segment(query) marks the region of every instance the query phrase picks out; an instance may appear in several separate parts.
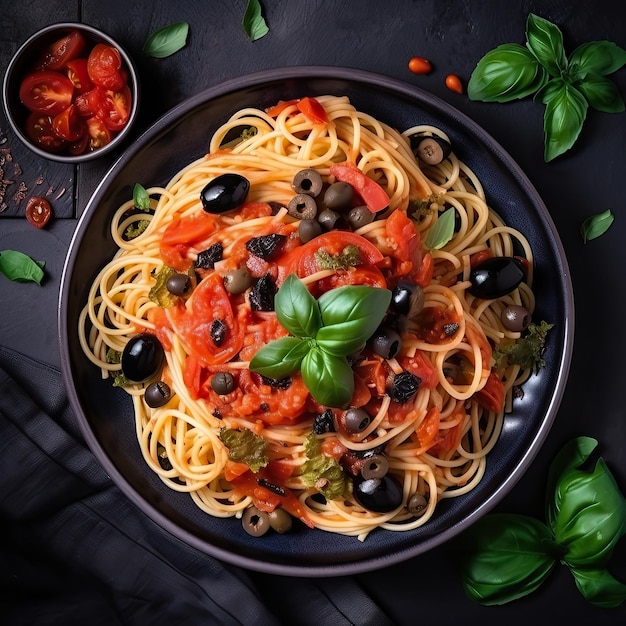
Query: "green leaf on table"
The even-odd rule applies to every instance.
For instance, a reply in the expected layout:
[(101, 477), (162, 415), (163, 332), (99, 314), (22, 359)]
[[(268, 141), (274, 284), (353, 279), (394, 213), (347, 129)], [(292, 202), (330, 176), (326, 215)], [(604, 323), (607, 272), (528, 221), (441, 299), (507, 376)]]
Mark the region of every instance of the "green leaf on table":
[(455, 208), (449, 208), (442, 212), (433, 226), (428, 231), (423, 241), (424, 247), (430, 250), (435, 250), (440, 249), (450, 241), (454, 235), (455, 221)]
[(612, 42), (606, 41), (593, 41), (582, 44), (575, 49), (570, 56), (569, 63), (571, 76), (575, 79), (584, 79), (587, 74), (593, 74), (605, 76), (618, 70), (626, 64), (626, 51)]
[(188, 22), (177, 22), (164, 27), (154, 32), (146, 41), (143, 48), (144, 53), (155, 58), (165, 58), (182, 49), (186, 44), (189, 28)]
[(570, 566), (569, 568), (575, 579), (576, 585), (580, 592), (590, 604), (602, 608), (611, 608), (618, 607), (626, 601), (626, 585), (616, 580), (606, 569), (590, 568), (578, 568)]
[(586, 218), (583, 222), (580, 229), (584, 244), (588, 241), (599, 237), (605, 233), (610, 227), (614, 221), (615, 218), (610, 209), (608, 209), (603, 212)]
[(486, 102), (498, 102), (502, 103), (532, 95), (545, 84), (548, 78), (547, 70), (542, 66), (528, 49), (518, 44), (503, 44), (488, 52), (479, 61), (471, 75), (467, 88), (468, 97), (472, 100), (478, 100)]
[(563, 44), (563, 36), (561, 31), (556, 25), (549, 21), (532, 13), (528, 15), (526, 29), (527, 47), (551, 76), (560, 76), (563, 71), (567, 69), (568, 63)]
[(321, 325), (321, 317), (319, 307), (315, 299), (301, 280), (294, 274), (290, 274), (284, 281), (275, 297), (275, 310), (279, 322), (288, 332), (297, 337), (314, 337)]
[(300, 368), (302, 360), (309, 350), (309, 346), (307, 342), (299, 338), (290, 336), (277, 339), (270, 342), (261, 348), (253, 357), (249, 365), (249, 369), (269, 378), (278, 379), (288, 376)]
[(345, 407), (349, 402), (354, 392), (354, 374), (352, 368), (345, 357), (335, 356), (313, 346), (302, 360), (301, 371), (303, 381), (315, 400), (323, 405), (331, 407)]
[(45, 261), (36, 261), (22, 252), (11, 250), (0, 251), (0, 272), (7, 278), (15, 282), (33, 282), (40, 285), (44, 275)]
[(243, 24), (245, 32), (252, 41), (255, 41), (263, 37), (270, 31), (262, 14), (262, 8), (259, 0), (248, 0), (243, 19)]

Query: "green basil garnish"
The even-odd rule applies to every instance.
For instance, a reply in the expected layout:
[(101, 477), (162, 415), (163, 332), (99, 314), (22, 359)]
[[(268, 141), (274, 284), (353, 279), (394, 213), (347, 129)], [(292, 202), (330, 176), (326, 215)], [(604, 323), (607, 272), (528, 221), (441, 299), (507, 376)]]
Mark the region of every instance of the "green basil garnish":
[(32, 259), (27, 255), (21, 252), (12, 250), (5, 250), (0, 252), (0, 272), (10, 280), (17, 282), (33, 282), (40, 285), (44, 275), (45, 261), (36, 261)]
[(164, 58), (173, 54), (183, 48), (186, 44), (189, 28), (188, 22), (177, 22), (164, 27), (154, 32), (148, 39), (144, 45), (143, 49), (144, 53), (155, 58)]
[(240, 429), (222, 428), (219, 433), (220, 439), (228, 449), (230, 460), (247, 464), (251, 471), (256, 473), (263, 467), (267, 466), (269, 459), (265, 454), (267, 442), (264, 438), (248, 429), (244, 428)]
[(134, 207), (139, 210), (146, 211), (150, 210), (150, 201), (149, 196), (145, 188), (140, 184), (136, 183), (133, 188), (133, 197)]
[(480, 59), (469, 80), (467, 91), (470, 99), (488, 102), (506, 102), (534, 95), (534, 100), (546, 106), (544, 117), (544, 135), (545, 139), (544, 160), (548, 162), (570, 149), (578, 139), (589, 106), (604, 112), (620, 112), (625, 110), (624, 101), (615, 84), (606, 77), (626, 64), (626, 51), (610, 41), (595, 41), (586, 43), (576, 48), (568, 59), (564, 48), (562, 32), (556, 25), (531, 13), (528, 17), (526, 29), (526, 48), (517, 44), (503, 44), (488, 52)]
[(269, 29), (262, 14), (262, 8), (259, 0), (249, 0), (243, 18), (243, 24), (245, 32), (252, 41), (256, 41), (266, 35), (269, 31)]
[(354, 374), (346, 357), (364, 346), (384, 318), (391, 299), (391, 292), (387, 289), (365, 286), (345, 286), (330, 290), (316, 300), (297, 276), (291, 274), (285, 280), (276, 294), (274, 302), (277, 319), (291, 335), (272, 341), (260, 349), (253, 357), (249, 366), (250, 370), (272, 378), (282, 378), (300, 369), (303, 381), (312, 396), (321, 404), (332, 407), (343, 407), (349, 402), (354, 390)]
[(584, 243), (601, 236), (608, 230), (614, 221), (615, 218), (610, 209), (608, 209), (601, 213), (591, 216), (584, 220), (581, 226), (581, 233)]
[(439, 215), (437, 220), (433, 227), (429, 229), (423, 241), (425, 248), (432, 250), (439, 249), (446, 245), (452, 238), (454, 234), (455, 220), (455, 210), (451, 208), (444, 211)]

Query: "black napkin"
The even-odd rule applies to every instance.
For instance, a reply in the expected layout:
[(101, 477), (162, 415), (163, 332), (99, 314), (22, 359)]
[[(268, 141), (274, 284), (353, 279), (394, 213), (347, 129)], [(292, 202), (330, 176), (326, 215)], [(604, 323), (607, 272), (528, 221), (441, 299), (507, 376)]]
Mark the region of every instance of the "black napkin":
[(301, 579), (262, 575), (262, 596), (255, 582), (259, 576), (219, 561), (184, 544), (155, 524), (133, 505), (112, 482), (85, 445), (67, 401), (59, 371), (0, 346), (0, 550), (1, 623), (7, 626), (27, 625), (87, 624), (91, 626), (200, 624), (204, 626), (240, 624), (266, 626), (277, 624), (385, 625), (393, 623), (353, 578)]

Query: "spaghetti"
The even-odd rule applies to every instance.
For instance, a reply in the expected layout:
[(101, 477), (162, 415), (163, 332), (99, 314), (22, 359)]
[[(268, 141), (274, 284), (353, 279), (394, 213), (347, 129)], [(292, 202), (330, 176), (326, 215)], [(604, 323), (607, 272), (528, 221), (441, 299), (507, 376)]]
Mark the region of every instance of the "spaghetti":
[[(81, 317), (79, 333), (85, 353), (107, 378), (121, 374), (120, 355), (131, 338), (140, 333), (157, 336), (164, 349), (165, 363), (156, 376), (172, 391), (164, 405), (151, 409), (145, 398), (146, 383), (124, 385), (135, 407), (137, 441), (147, 464), (172, 490), (188, 493), (200, 509), (216, 517), (239, 517), (253, 505), (261, 512), (282, 508), (311, 527), (364, 538), (375, 528), (402, 532), (427, 524), (440, 500), (466, 494), (482, 480), (488, 454), (497, 441), (514, 389), (530, 372), (494, 356), (494, 346), (514, 343), (522, 335), (503, 326), (501, 311), (512, 304), (533, 311), (532, 252), (523, 234), (508, 226), (489, 208), (478, 177), (452, 153), (439, 164), (429, 166), (416, 157), (409, 138), (416, 136), (448, 137), (435, 127), (417, 126), (400, 133), (354, 107), (346, 97), (327, 96), (283, 103), (266, 111), (243, 108), (213, 134), (208, 154), (188, 165), (163, 188), (148, 188), (149, 211), (136, 211), (132, 199), (119, 208), (112, 221), (112, 234), (119, 251), (94, 281)], [(249, 370), (250, 359), (267, 342), (286, 335), (271, 307), (254, 307), (253, 287), (269, 275), (277, 289), (289, 273), (296, 273), (315, 296), (342, 285), (362, 284), (393, 289), (406, 280), (421, 290), (422, 306), (394, 326), (402, 340), (400, 352), (386, 358), (367, 346), (351, 362), (356, 383), (350, 406), (368, 412), (367, 426), (356, 433), (347, 422), (345, 408), (319, 406), (296, 372), (283, 381), (267, 380)], [(305, 168), (317, 170), (326, 187), (335, 181), (332, 168), (338, 164), (353, 165), (388, 196), (388, 208), (358, 230), (336, 229), (304, 243), (299, 236), (300, 221), (287, 208), (294, 195), (293, 176)], [(523, 256), (526, 279), (508, 294), (492, 300), (471, 296), (470, 271), (482, 258)], [(356, 478), (372, 455), (388, 464), (387, 475), (398, 488), (398, 501), (382, 512), (366, 508), (353, 492)], [(233, 171), (250, 181), (248, 198), (240, 208), (220, 214), (204, 212), (200, 195), (209, 181)], [(193, 287), (188, 294), (154, 297), (164, 272), (187, 275)], [(246, 245), (252, 238), (280, 234), (282, 248), (269, 261), (251, 253)], [(424, 243), (447, 209), (455, 211), (456, 225), (448, 240), (427, 249)], [(359, 250), (359, 261), (346, 267), (322, 267), (315, 250), (337, 258), (351, 241)], [(409, 371), (418, 387), (408, 398), (397, 399), (390, 392), (390, 382)], [(251, 282), (241, 293), (228, 293), (223, 278), (243, 267)], [(243, 433), (260, 451), (260, 457), (238, 456), (226, 433), (236, 438)], [(227, 372), (233, 388), (215, 390), (212, 379)], [(199, 262), (212, 250), (220, 253), (206, 266)], [(328, 492), (330, 477), (340, 486), (337, 492)], [(244, 130), (243, 138), (229, 139)]]

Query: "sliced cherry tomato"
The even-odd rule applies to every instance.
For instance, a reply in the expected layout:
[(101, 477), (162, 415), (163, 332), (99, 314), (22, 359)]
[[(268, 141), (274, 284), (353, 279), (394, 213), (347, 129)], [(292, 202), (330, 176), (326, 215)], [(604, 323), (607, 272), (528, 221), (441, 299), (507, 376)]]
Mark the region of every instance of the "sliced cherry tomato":
[(31, 111), (42, 113), (52, 116), (56, 115), (68, 107), (72, 101), (74, 88), (70, 80), (66, 76), (55, 71), (45, 70), (31, 73), (22, 80), (19, 95), (21, 102)]
[(416, 336), (423, 341), (430, 344), (442, 344), (448, 342), (453, 334), (457, 331), (460, 320), (458, 314), (454, 311), (442, 306), (434, 306), (432, 307), (426, 307), (418, 314), (412, 318), (416, 325), (415, 332)]
[(389, 206), (389, 197), (382, 187), (375, 181), (364, 173), (354, 164), (347, 162), (348, 163), (334, 165), (330, 167), (330, 174), (335, 177), (338, 181), (345, 182), (351, 185), (361, 197), (369, 209), (374, 213), (381, 211)]
[(322, 293), (338, 287), (349, 285), (363, 285), (383, 288), (387, 288), (387, 282), (381, 270), (375, 266), (367, 264), (363, 264), (356, 267), (345, 270), (339, 270), (331, 276), (319, 280), (317, 284), (319, 292)]
[(72, 142), (67, 145), (66, 150), (69, 155), (76, 156), (84, 153), (87, 149), (89, 144), (90, 138), (87, 128), (86, 123), (83, 122), (84, 131), (78, 140)]
[(440, 410), (436, 407), (432, 407), (427, 413), (423, 420), (418, 427), (416, 432), (420, 447), (421, 448), (428, 448), (433, 444), (439, 432), (440, 416)]
[[(202, 365), (210, 366), (224, 363), (237, 354), (243, 345), (245, 330), (234, 316), (232, 307), (221, 277), (216, 273), (211, 273), (197, 286), (187, 303), (171, 307), (168, 311), (173, 328), (193, 356), (197, 357)], [(214, 324), (218, 321), (225, 333), (217, 343), (215, 339)]]
[(123, 74), (121, 73), (122, 63), (122, 58), (120, 52), (114, 47), (104, 43), (100, 43), (95, 45), (89, 55), (87, 62), (87, 68), (89, 77), (94, 84), (114, 91), (122, 88), (125, 82)]
[(217, 217), (201, 211), (197, 216), (178, 219), (172, 222), (166, 229), (161, 240), (160, 249), (160, 256), (168, 266), (181, 271), (186, 271), (190, 266), (192, 262), (186, 255), (191, 247), (195, 248), (216, 231)]
[(29, 223), (39, 229), (43, 228), (50, 219), (52, 211), (48, 200), (42, 197), (34, 196), (29, 199), (25, 211), (25, 216)]
[(76, 58), (67, 62), (66, 66), (67, 76), (74, 86), (75, 94), (81, 94), (93, 89), (94, 85), (89, 76), (87, 69), (87, 58)]
[(77, 142), (82, 136), (86, 134), (86, 128), (85, 124), (78, 114), (75, 105), (70, 105), (65, 109), (54, 117), (52, 121), (52, 127), (56, 135), (65, 140), (72, 143)]
[(434, 389), (439, 384), (439, 379), (437, 371), (432, 363), (424, 353), (420, 350), (416, 350), (415, 354), (411, 357), (407, 356), (401, 358), (399, 361), (403, 368), (421, 379), (420, 384), (430, 389)]
[(389, 247), (388, 253), (394, 261), (393, 275), (398, 276), (404, 276), (410, 274), (418, 269), (421, 263), (420, 238), (412, 222), (405, 211), (395, 210), (391, 214), (387, 219), (385, 226), (385, 236), (386, 242)]
[(492, 371), (487, 379), (484, 387), (474, 394), (474, 399), (485, 409), (499, 414), (504, 408), (505, 392), (504, 386), (498, 374)]
[(328, 117), (326, 111), (319, 101), (311, 97), (305, 97), (297, 102), (297, 107), (300, 112), (302, 112), (305, 117), (315, 124), (324, 124), (328, 123)]
[(129, 118), (131, 103), (131, 95), (130, 88), (125, 84), (120, 90), (116, 91), (106, 90), (104, 96), (104, 106), (99, 115), (108, 129), (115, 131), (119, 131), (125, 126)]
[(293, 99), (288, 101), (280, 101), (275, 105), (266, 109), (266, 113), (271, 117), (275, 118), (287, 108), (294, 105), (297, 105), (298, 101), (297, 99)]
[(110, 143), (112, 136), (110, 131), (104, 124), (100, 118), (94, 116), (86, 120), (87, 126), (87, 130), (89, 137), (89, 150), (96, 150)]
[(52, 125), (52, 118), (44, 114), (33, 112), (28, 117), (25, 124), (25, 132), (31, 141), (45, 151), (55, 153), (60, 151), (66, 146), (66, 142), (55, 134)]
[(82, 34), (78, 31), (72, 31), (67, 35), (52, 43), (44, 52), (37, 62), (35, 66), (37, 70), (58, 70), (63, 68), (67, 62), (80, 56), (86, 46), (86, 42)]

